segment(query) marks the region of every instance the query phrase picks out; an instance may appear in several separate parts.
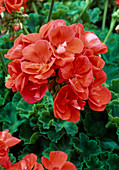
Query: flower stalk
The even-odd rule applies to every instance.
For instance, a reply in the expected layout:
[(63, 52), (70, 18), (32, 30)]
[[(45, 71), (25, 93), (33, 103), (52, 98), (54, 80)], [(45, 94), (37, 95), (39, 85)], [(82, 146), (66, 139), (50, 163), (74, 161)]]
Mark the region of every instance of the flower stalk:
[(24, 26), (23, 25), (23, 30), (26, 35), (30, 34), (29, 33), (26, 27)]
[(106, 21), (107, 14), (108, 6), (108, 2), (110, 1), (106, 0), (105, 0), (104, 11), (103, 16), (102, 29), (103, 31), (105, 29)]
[(114, 28), (116, 23), (116, 19), (114, 18), (113, 17), (110, 25), (110, 28), (103, 42), (104, 43), (106, 43), (110, 35)]
[(81, 18), (87, 9), (90, 5), (91, 4), (91, 0), (88, 0), (88, 1), (85, 7), (81, 13), (80, 12), (79, 18)]
[(50, 20), (50, 19), (52, 12), (54, 4), (54, 1), (56, 0), (51, 0), (50, 10), (49, 10), (47, 22), (51, 21)]
[(6, 77), (7, 75), (7, 68), (5, 62), (3, 58), (2, 52), (0, 50), (0, 58), (2, 65), (5, 75)]
[(34, 11), (37, 15), (38, 17), (38, 12), (36, 6), (34, 2), (32, 2), (32, 7)]

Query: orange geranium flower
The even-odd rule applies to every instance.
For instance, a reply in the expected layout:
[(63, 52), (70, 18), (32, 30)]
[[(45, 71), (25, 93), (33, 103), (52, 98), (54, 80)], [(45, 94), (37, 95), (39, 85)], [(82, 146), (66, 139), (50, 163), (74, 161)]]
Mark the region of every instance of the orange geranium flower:
[[(75, 58), (75, 54), (77, 53), (81, 53), (83, 49), (84, 46), (81, 40), (80, 39), (75, 37), (75, 34), (72, 28), (67, 26), (57, 26), (57, 27), (50, 29), (49, 34), (48, 33), (49, 40), (53, 46), (54, 48), (53, 47), (54, 51), (54, 54), (56, 58), (55, 64), (59, 66), (63, 66), (64, 65), (68, 62), (72, 62)], [(66, 33), (67, 31), (67, 35)]]
[(21, 67), (21, 60), (19, 59), (17, 59), (8, 64), (8, 68), (9, 76), (10, 74), (11, 78), (9, 78), (5, 84), (6, 87), (8, 88), (12, 88), (13, 92), (17, 91), (18, 89), (20, 93), (21, 93), (25, 85), (27, 84), (28, 80), (28, 76), (24, 73), (22, 72)]
[(9, 168), (6, 170), (16, 170), (14, 169), (19, 170), (44, 170), (43, 166), (40, 164), (36, 162), (37, 158), (37, 156), (32, 153), (28, 155), (27, 155), (24, 157), (22, 158), (24, 159), (19, 162), (15, 163)]
[(19, 9), (22, 5), (23, 4), (23, 0), (4, 0), (5, 5), (8, 12), (10, 13), (13, 11), (11, 10), (15, 10), (19, 11)]
[(93, 80), (93, 73), (91, 68), (91, 64), (89, 60), (86, 56), (80, 55), (78, 55), (74, 61), (73, 63), (69, 63), (64, 66), (65, 67), (60, 68), (61, 73), (62, 77), (66, 80), (69, 79), (69, 81), (76, 92), (78, 92), (79, 96), (83, 99), (86, 100), (88, 97), (88, 87), (91, 83)]
[(89, 98), (88, 102), (89, 106), (92, 110), (99, 111), (103, 111), (105, 108), (107, 103), (109, 103), (111, 99), (111, 94), (109, 90), (107, 89), (108, 88), (100, 85), (101, 86), (93, 86), (93, 84), (90, 88), (89, 93)]
[(81, 40), (80, 39), (75, 37), (75, 33), (71, 27), (67, 26), (66, 25), (65, 21), (61, 20), (57, 20), (55, 21), (51, 21), (47, 24), (41, 27), (39, 33), (40, 33), (40, 37), (43, 38), (47, 39), (52, 45), (53, 51), (54, 51), (54, 55), (56, 59), (55, 64), (59, 66), (63, 66), (64, 65), (68, 62), (72, 62), (75, 58), (75, 53), (81, 53), (83, 49), (84, 46)]
[(80, 118), (80, 110), (84, 110), (83, 106), (85, 105), (85, 102), (80, 99), (77, 93), (75, 93), (75, 92), (71, 86), (72, 85), (66, 85), (62, 87), (58, 93), (54, 101), (54, 114), (56, 118), (60, 118), (64, 120), (66, 120), (70, 122), (77, 122)]
[(94, 82), (93, 82), (89, 88), (89, 98), (88, 102), (89, 106), (92, 110), (99, 111), (103, 111), (105, 108), (107, 103), (109, 103), (111, 99), (111, 94), (109, 90), (107, 89), (108, 88), (101, 85), (105, 82), (106, 82), (106, 75), (104, 71), (102, 70), (100, 71), (99, 71), (95, 78)]
[(47, 158), (43, 156), (41, 159), (42, 161), (42, 163), (46, 169), (51, 170), (76, 170), (76, 168), (74, 164), (68, 161), (67, 162), (67, 157), (66, 153), (65, 153), (61, 151), (52, 151), (50, 154), (50, 160)]
[[(51, 21), (44, 25), (40, 28), (39, 33), (34, 33), (27, 35), (22, 34), (15, 40), (14, 45), (8, 52), (5, 57), (14, 61), (8, 65), (8, 71), (11, 77), (6, 83), (6, 87), (10, 88), (14, 91), (18, 90), (23, 97), (26, 102), (31, 103), (35, 103), (42, 99), (47, 89), (47, 82), (50, 92), (51, 90), (54, 98), (58, 90), (59, 90), (58, 94), (54, 100), (54, 111), (55, 117), (72, 122), (77, 122), (80, 118), (80, 110), (82, 110), (85, 102), (81, 100), (87, 100), (89, 97), (89, 103), (97, 104), (98, 107), (100, 107), (105, 104), (108, 100), (105, 101), (99, 100), (101, 102), (101, 106), (99, 104), (96, 100), (93, 95), (98, 94), (98, 96), (102, 96), (101, 90), (103, 92), (105, 88), (102, 87), (102, 83), (106, 81), (106, 75), (102, 69), (105, 63), (103, 59), (102, 60), (98, 54), (101, 54), (107, 52), (107, 46), (99, 40), (99, 38), (93, 32), (85, 31), (83, 25), (79, 23), (67, 26), (64, 20), (59, 19), (54, 21)], [(59, 83), (63, 83), (60, 87), (62, 87), (61, 89), (57, 89)], [(64, 84), (69, 84), (64, 87)], [(71, 98), (70, 92), (73, 96)]]
[(10, 134), (8, 129), (4, 131), (1, 131), (0, 134), (0, 165), (5, 168), (7, 168), (11, 166), (11, 161), (9, 159), (8, 152), (8, 148), (13, 146), (19, 143), (21, 141), (15, 137), (12, 137), (11, 134)]
[(42, 83), (41, 84), (39, 83), (28, 82), (26, 86), (24, 88), (22, 92), (20, 93), (25, 101), (32, 104), (37, 102), (41, 100), (45, 94), (47, 90), (47, 85)]
[(7, 54), (4, 55), (5, 58), (9, 58), (11, 60), (19, 59), (23, 59), (23, 57), (22, 52), (25, 47), (31, 44), (33, 44), (40, 39), (40, 35), (38, 33), (34, 33), (27, 35), (23, 35), (23, 33), (21, 33), (19, 37), (15, 39), (17, 40), (14, 41), (14, 46), (9, 50)]
[(107, 51), (107, 46), (99, 40), (99, 39), (95, 33), (87, 31), (84, 31), (83, 25), (79, 23), (80, 24), (74, 24), (70, 26), (75, 32), (75, 36), (80, 38), (84, 44), (84, 48), (85, 47), (89, 49), (92, 49), (95, 55), (96, 54), (102, 54), (107, 52), (108, 50)]

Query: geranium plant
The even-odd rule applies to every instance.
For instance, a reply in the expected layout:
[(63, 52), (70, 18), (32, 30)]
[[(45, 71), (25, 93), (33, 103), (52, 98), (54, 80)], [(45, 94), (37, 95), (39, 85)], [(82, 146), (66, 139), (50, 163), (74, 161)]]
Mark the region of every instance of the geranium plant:
[(1, 31), (0, 44), (0, 121), (1, 128), (0, 137), (0, 168), (10, 170), (16, 169), (21, 170), (27, 169), (28, 170), (63, 170), (104, 169), (108, 170), (113, 169), (118, 169), (119, 165), (118, 144), (119, 126), (118, 113), (119, 109), (118, 104), (118, 94), (119, 90), (118, 85), (119, 81), (118, 76), (118, 43), (117, 39), (118, 35), (114, 30), (119, 18), (118, 1), (109, 5), (108, 0), (104, 2), (84, 1), (65, 1), (53, 0), (49, 1), (25, 0), (17, 0), (13, 1), (7, 0), (0, 1), (0, 20), (1, 24), (0, 29)]

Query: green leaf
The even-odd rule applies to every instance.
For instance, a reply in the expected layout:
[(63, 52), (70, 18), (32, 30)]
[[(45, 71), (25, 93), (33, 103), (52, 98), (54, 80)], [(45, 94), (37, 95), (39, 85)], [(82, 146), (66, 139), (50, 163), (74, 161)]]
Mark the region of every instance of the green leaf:
[(97, 158), (99, 157), (91, 156), (89, 159), (89, 161), (88, 159), (86, 163), (87, 167), (87, 168), (84, 169), (86, 170), (105, 170), (104, 167), (103, 163)]
[(80, 133), (79, 136), (79, 138), (75, 137), (72, 139), (72, 142), (73, 146), (75, 149), (80, 151), (81, 153), (80, 157), (82, 158), (80, 159), (85, 158), (86, 158), (90, 156), (91, 155), (98, 155), (101, 151), (101, 149), (97, 142), (94, 140), (89, 140), (89, 137), (83, 133)]
[(100, 9), (96, 7), (96, 8), (90, 9), (88, 10), (90, 17), (90, 21), (93, 23), (97, 23), (95, 22), (99, 21), (99, 17), (101, 13)]
[(48, 148), (50, 143), (51, 142), (47, 139), (43, 137), (45, 136), (40, 136), (39, 134), (39, 138), (36, 138), (38, 139), (34, 142), (36, 143), (24, 145), (23, 150), (20, 151), (20, 154), (18, 159), (21, 160), (25, 155), (33, 153), (36, 155), (37, 155), (37, 162), (39, 162), (40, 164), (41, 160), (42, 152)]
[(7, 103), (4, 108), (1, 108), (0, 111), (0, 121), (3, 122), (3, 130), (8, 129), (9, 129), (10, 133), (12, 134), (12, 133), (17, 131), (19, 126), (25, 121), (20, 119), (19, 121), (17, 118), (18, 111), (16, 109), (15, 104), (14, 106), (12, 102), (8, 103)]
[(99, 157), (104, 166), (104, 168), (105, 170), (109, 170), (109, 167), (107, 163), (107, 160), (110, 154), (110, 152), (103, 152), (99, 154)]
[(29, 28), (31, 32), (35, 32), (35, 28), (38, 24), (39, 22), (39, 18), (38, 18), (36, 13), (30, 13), (28, 18), (26, 19), (27, 23), (27, 25)]
[(16, 109), (19, 111), (19, 115), (22, 117), (28, 118), (30, 116), (30, 112), (33, 112), (34, 109), (33, 108), (34, 105), (32, 104), (30, 104), (26, 102), (22, 99), (21, 99), (17, 105)]
[(110, 155), (107, 161), (109, 166), (109, 170), (118, 170), (119, 168), (119, 156), (116, 154), (110, 154)]
[(24, 118), (24, 122), (20, 127), (20, 134), (19, 132), (20, 139), (24, 140), (25, 144), (26, 144), (30, 143), (30, 139), (34, 132), (32, 129), (32, 126), (31, 128), (29, 120), (25, 120)]
[(92, 110), (88, 107), (87, 106), (83, 112), (85, 113), (85, 118), (83, 122), (84, 124), (84, 128), (89, 136), (102, 137), (105, 135), (106, 130), (105, 125), (107, 124), (108, 120), (108, 116), (106, 110), (101, 112), (97, 112)]
[(11, 162), (11, 164), (14, 164), (16, 162), (16, 158), (14, 157), (12, 153), (9, 153), (9, 157), (11, 158), (9, 158)]
[(70, 154), (69, 153), (72, 149), (72, 147), (70, 143), (71, 142), (71, 138), (67, 135), (65, 135), (56, 143), (52, 143), (54, 142), (50, 143), (50, 146), (45, 150), (44, 150), (42, 154), (43, 154), (43, 156), (49, 157), (50, 152), (53, 151), (62, 151), (66, 153), (66, 154)]
[(85, 161), (86, 160), (81, 161), (80, 159), (81, 153), (79, 150), (74, 149), (69, 153), (68, 158), (70, 162), (71, 162), (76, 166), (77, 170), (83, 170), (83, 164)]
[(63, 129), (57, 133), (58, 132), (56, 132), (54, 127), (52, 127), (48, 130), (43, 129), (41, 125), (41, 127), (39, 126), (40, 133), (45, 135), (46, 134), (51, 141), (52, 142), (58, 143), (56, 142), (61, 139), (62, 136), (66, 133), (64, 129)]

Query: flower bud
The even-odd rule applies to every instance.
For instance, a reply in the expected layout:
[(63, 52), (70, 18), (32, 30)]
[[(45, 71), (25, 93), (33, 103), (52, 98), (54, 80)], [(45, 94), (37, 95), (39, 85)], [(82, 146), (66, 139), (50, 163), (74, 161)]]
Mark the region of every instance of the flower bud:
[(15, 24), (13, 27), (14, 31), (18, 31), (19, 29), (19, 24)]
[(1, 29), (1, 34), (5, 34), (7, 32), (7, 28), (6, 27)]
[(115, 29), (116, 32), (119, 33), (119, 25), (117, 25)]
[(21, 22), (19, 25), (19, 29), (22, 30), (23, 28), (23, 24)]
[(13, 41), (15, 37), (14, 35), (10, 35), (10, 41)]

